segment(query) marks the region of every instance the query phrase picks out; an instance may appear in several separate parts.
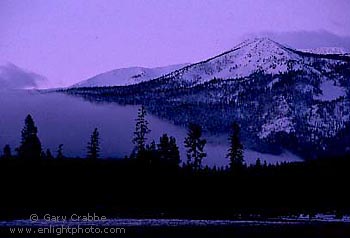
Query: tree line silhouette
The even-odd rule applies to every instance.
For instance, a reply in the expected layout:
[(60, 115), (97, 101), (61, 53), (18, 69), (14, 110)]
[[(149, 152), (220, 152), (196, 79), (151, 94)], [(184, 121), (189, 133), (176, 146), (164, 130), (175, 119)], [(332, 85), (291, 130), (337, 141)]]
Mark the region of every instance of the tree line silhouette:
[[(134, 135), (132, 142), (135, 147), (130, 157), (137, 159), (145, 159), (151, 164), (156, 164), (162, 162), (173, 166), (174, 167), (179, 167), (181, 163), (179, 148), (174, 137), (163, 134), (160, 138), (158, 144), (153, 140), (147, 145), (147, 136), (151, 131), (149, 128), (149, 123), (146, 118), (147, 113), (143, 104), (138, 110)], [(38, 137), (38, 130), (30, 113), (25, 119), (24, 127), (21, 132), (21, 141), (20, 145), (16, 150), (16, 156), (13, 156), (9, 144), (4, 146), (2, 158), (7, 159), (15, 158), (27, 160), (53, 159), (55, 158), (49, 148), (44, 150)], [(191, 169), (197, 171), (203, 168), (202, 161), (208, 155), (205, 151), (206, 139), (203, 138), (201, 125), (193, 123), (189, 123), (187, 137), (185, 138), (184, 145), (186, 149), (187, 159), (183, 166)], [(231, 171), (242, 169), (245, 165), (243, 155), (243, 146), (239, 138), (240, 128), (237, 123), (233, 123), (229, 137), (229, 147), (227, 156)], [(97, 127), (92, 132), (86, 148), (87, 149), (86, 158), (94, 160), (100, 159), (100, 135)], [(59, 144), (56, 153), (56, 159), (62, 159), (66, 157), (63, 154), (63, 144)]]
[(187, 135), (184, 141), (187, 157), (181, 164), (179, 149), (175, 138), (166, 134), (162, 135), (157, 142), (146, 143), (150, 132), (146, 109), (142, 106), (138, 111), (133, 138), (135, 148), (129, 157), (121, 159), (101, 159), (100, 136), (97, 127), (93, 130), (86, 147), (86, 158), (69, 158), (64, 155), (63, 144), (59, 145), (55, 153), (42, 148), (37, 128), (32, 117), (27, 115), (21, 135), (21, 142), (14, 155), (9, 145), (5, 145), (0, 163), (0, 180), (2, 184), (0, 188), (0, 219), (28, 218), (31, 213), (42, 214), (50, 213), (69, 214), (80, 212), (96, 212), (111, 217), (213, 218), (256, 219), (281, 216), (296, 216), (300, 214), (309, 214), (312, 218), (317, 212), (336, 213), (339, 217), (350, 213), (350, 197), (347, 190), (349, 180), (350, 162), (349, 155), (341, 157), (323, 158), (301, 162), (270, 164), (259, 159), (252, 166), (244, 163), (243, 146), (240, 140), (240, 125), (233, 123), (229, 134), (227, 159), (230, 165), (226, 167), (213, 167), (203, 166), (203, 161), (206, 157), (205, 147), (207, 142), (203, 136), (201, 126), (189, 123)]

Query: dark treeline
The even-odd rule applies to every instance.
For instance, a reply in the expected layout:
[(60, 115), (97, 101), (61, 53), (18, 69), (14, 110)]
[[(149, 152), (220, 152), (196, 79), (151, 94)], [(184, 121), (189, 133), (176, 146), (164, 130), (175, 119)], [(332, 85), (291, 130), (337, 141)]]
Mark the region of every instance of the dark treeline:
[[(147, 144), (147, 136), (151, 131), (149, 128), (149, 124), (146, 118), (147, 113), (145, 107), (141, 106), (138, 112), (133, 140), (134, 148), (130, 156), (126, 158), (146, 161), (153, 166), (162, 165), (166, 164), (179, 170), (181, 161), (180, 156), (179, 149), (175, 138), (165, 133), (160, 137), (158, 143), (154, 140)], [(58, 145), (55, 157), (49, 149), (44, 150), (38, 137), (38, 130), (31, 115), (28, 115), (25, 119), (24, 127), (21, 132), (21, 143), (19, 147), (15, 149), (14, 155), (9, 145), (5, 145), (1, 159), (8, 160), (16, 159), (20, 161), (46, 160), (55, 159), (61, 159), (65, 158), (63, 151), (63, 144)], [(181, 166), (194, 171), (202, 170), (202, 161), (206, 156), (205, 150), (206, 140), (202, 138), (202, 127), (191, 122), (188, 127), (188, 134), (184, 141), (184, 145), (187, 150), (187, 161)], [(239, 136), (240, 129), (238, 123), (233, 123), (232, 128), (232, 132), (230, 135), (230, 145), (227, 156), (230, 161), (230, 166), (238, 166), (237, 163), (240, 163), (240, 167), (244, 165), (243, 154), (243, 148)], [(100, 135), (97, 127), (93, 131), (87, 144), (86, 159), (93, 160), (100, 159)]]
[(258, 159), (254, 165), (245, 164), (243, 154), (244, 149), (240, 140), (240, 126), (236, 123), (232, 124), (229, 138), (227, 158), (229, 166), (220, 168), (203, 166), (203, 161), (206, 157), (205, 149), (206, 141), (203, 137), (201, 127), (195, 124), (189, 124), (187, 137), (184, 142), (187, 153), (186, 161), (181, 165), (178, 146), (174, 137), (165, 134), (157, 141), (146, 142), (150, 130), (146, 117), (146, 108), (140, 107), (137, 117), (133, 141), (135, 148), (130, 156), (122, 159), (100, 159), (99, 132), (95, 128), (87, 144), (87, 155), (85, 159), (73, 159), (65, 157), (61, 144), (53, 154), (50, 150), (44, 151), (37, 135), (38, 130), (32, 117), (28, 114), (22, 133), (21, 144), (13, 154), (9, 145), (5, 146), (0, 164), (0, 179), (2, 183), (0, 201), (0, 219), (28, 218), (31, 213), (48, 214), (67, 214), (87, 212), (95, 212), (112, 217), (156, 217), (209, 218), (263, 218), (290, 215), (325, 213), (335, 213), (339, 216), (350, 213), (350, 197), (347, 192), (350, 175), (350, 158), (346, 156), (337, 158), (321, 158), (304, 162), (276, 164), (272, 165)]

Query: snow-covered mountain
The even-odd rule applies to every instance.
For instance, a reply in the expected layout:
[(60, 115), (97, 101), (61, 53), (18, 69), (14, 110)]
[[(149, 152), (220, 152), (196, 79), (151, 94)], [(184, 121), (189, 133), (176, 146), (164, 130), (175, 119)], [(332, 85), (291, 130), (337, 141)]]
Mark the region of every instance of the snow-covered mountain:
[(3, 89), (30, 89), (37, 88), (46, 83), (47, 79), (44, 77), (38, 74), (28, 71), (8, 62), (4, 62), (0, 64), (0, 90)]
[(239, 122), (242, 128), (242, 134), (246, 146), (256, 148), (263, 151), (269, 151), (281, 148), (286, 148), (309, 158), (314, 154), (331, 153), (344, 153), (350, 149), (350, 57), (345, 55), (313, 53), (305, 52), (287, 47), (266, 38), (258, 38), (245, 41), (232, 49), (209, 59), (183, 67), (168, 74), (152, 80), (124, 87), (71, 89), (65, 92), (81, 96), (92, 101), (112, 101), (124, 104), (145, 104), (150, 112), (158, 116), (172, 121), (176, 124), (185, 126), (190, 122), (200, 123), (206, 131), (216, 134), (226, 133), (233, 121)]
[[(179, 82), (192, 85), (200, 84), (212, 80), (213, 78), (228, 79), (247, 77), (256, 72), (260, 71), (266, 74), (270, 74), (274, 75), (294, 71), (301, 70), (316, 73), (321, 73), (313, 65), (315, 59), (320, 60), (325, 55), (299, 51), (295, 49), (289, 48), (267, 38), (253, 38), (245, 41), (230, 50), (212, 58), (188, 66), (169, 74), (167, 78), (171, 78)], [(321, 71), (331, 71), (331, 66), (338, 60), (330, 56), (324, 58), (332, 65), (324, 64)]]
[(171, 75), (171, 77), (175, 77), (187, 82), (195, 84), (209, 81), (214, 78), (236, 78), (245, 77), (250, 75), (258, 70), (261, 70), (269, 74), (274, 74), (286, 72), (292, 68), (286, 62), (291, 62), (295, 63), (294, 68), (299, 68), (302, 66), (297, 62), (301, 59), (297, 54), (285, 47), (267, 38), (256, 38), (247, 40), (228, 51), (209, 59), (190, 66), (180, 71), (175, 75)]
[(124, 86), (131, 85), (157, 78), (169, 73), (178, 69), (186, 66), (186, 64), (176, 64), (178, 65), (173, 65), (162, 67), (153, 68), (137, 67), (123, 68), (110, 71), (103, 73), (81, 82), (74, 85), (71, 87), (91, 87), (114, 86)]
[[(317, 56), (322, 55), (346, 54), (345, 49), (334, 47), (326, 47), (314, 49), (302, 50), (293, 49), (282, 45), (268, 38), (253, 38), (245, 41), (239, 44), (232, 49), (214, 57), (194, 64), (183, 64), (154, 68), (135, 67), (118, 69), (103, 73), (74, 85), (71, 87), (92, 87), (115, 86), (126, 86), (136, 84), (158, 78), (172, 78), (185, 83), (194, 85), (212, 80), (214, 78), (237, 78), (246, 77), (258, 71), (262, 71), (266, 74), (278, 74), (288, 72), (292, 70), (301, 70), (316, 71), (311, 65), (313, 62), (313, 57), (306, 57), (302, 53), (306, 53)], [(327, 71), (327, 68), (322, 69)]]

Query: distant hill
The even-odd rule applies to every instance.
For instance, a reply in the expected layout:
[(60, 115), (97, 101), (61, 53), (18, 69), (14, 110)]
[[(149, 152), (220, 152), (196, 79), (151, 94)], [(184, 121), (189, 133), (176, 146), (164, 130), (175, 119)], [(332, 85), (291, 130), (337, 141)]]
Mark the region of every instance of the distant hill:
[(176, 70), (187, 65), (185, 64), (180, 64), (176, 65), (172, 65), (163, 67), (152, 68), (138, 67), (134, 67), (117, 69), (104, 73), (98, 75), (73, 85), (70, 87), (86, 87), (109, 86), (124, 86), (136, 84), (142, 82), (148, 81), (152, 79), (157, 78)]

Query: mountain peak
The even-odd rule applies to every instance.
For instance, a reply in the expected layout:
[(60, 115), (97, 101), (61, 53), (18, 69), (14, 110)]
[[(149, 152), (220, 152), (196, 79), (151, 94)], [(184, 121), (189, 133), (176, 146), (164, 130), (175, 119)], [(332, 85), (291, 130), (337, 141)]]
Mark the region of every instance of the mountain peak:
[(249, 38), (245, 40), (246, 42), (251, 43), (257, 43), (270, 42), (274, 42), (273, 40), (267, 37), (256, 37), (252, 38)]
[(250, 46), (255, 46), (264, 45), (262, 46), (271, 45), (276, 45), (281, 46), (281, 45), (271, 39), (267, 37), (256, 37), (252, 38), (249, 38), (243, 41), (235, 47), (233, 48), (235, 49)]
[[(248, 39), (244, 41), (231, 50), (217, 56), (193, 65), (185, 69), (178, 73), (180, 80), (187, 82), (191, 84), (196, 84), (206, 82), (212, 80), (213, 78), (230, 79), (246, 77), (258, 71), (263, 71), (267, 74), (277, 74), (287, 72), (291, 68), (290, 62), (298, 62), (302, 60), (302, 57), (290, 49), (268, 38), (265, 37), (261, 38), (256, 38)], [(303, 66), (296, 63), (293, 69), (298, 69)]]

